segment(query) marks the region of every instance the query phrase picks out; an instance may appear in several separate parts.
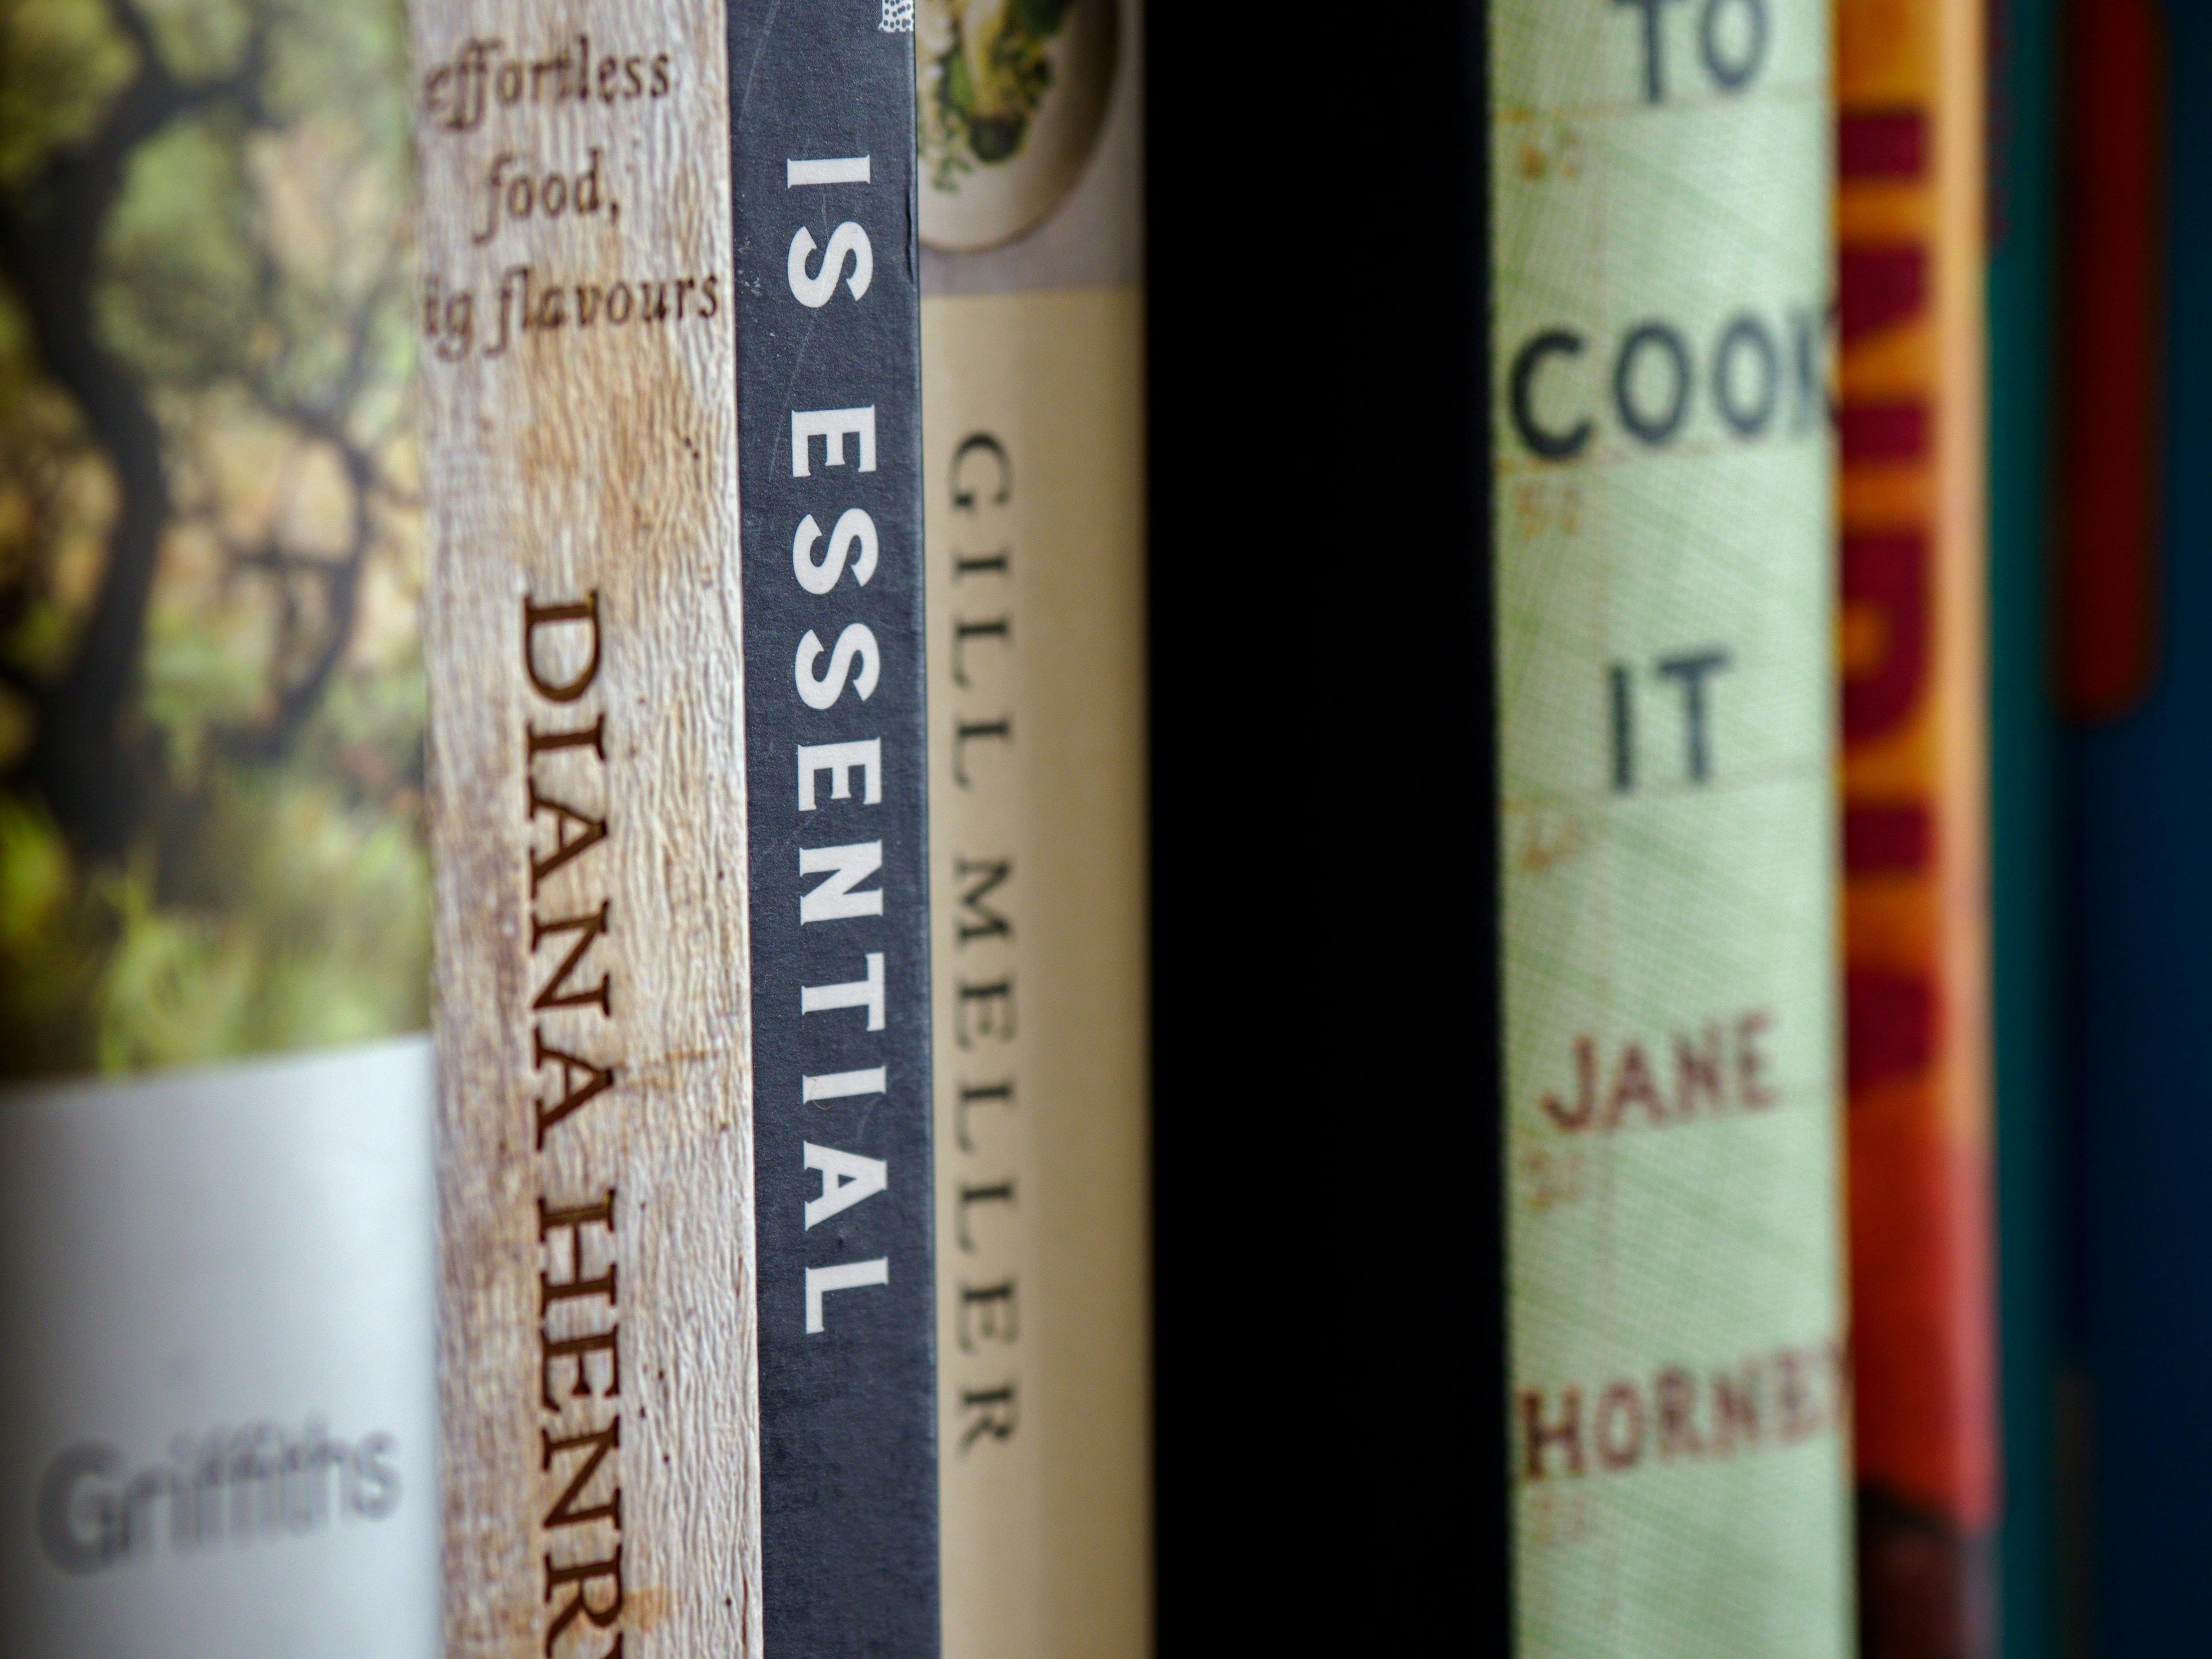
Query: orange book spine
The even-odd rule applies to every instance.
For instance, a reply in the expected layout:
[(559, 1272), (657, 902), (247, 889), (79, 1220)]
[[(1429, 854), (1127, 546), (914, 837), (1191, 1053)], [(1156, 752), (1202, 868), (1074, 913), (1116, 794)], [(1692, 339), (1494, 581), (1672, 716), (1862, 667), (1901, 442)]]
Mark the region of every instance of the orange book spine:
[(1978, 0), (1840, 0), (1838, 15), (1843, 685), (1849, 1200), (1860, 1517), (1862, 1652), (1870, 1656), (1994, 1652), (1992, 1540), (1999, 1504), (1993, 1269), (1986, 836), (1983, 55)]

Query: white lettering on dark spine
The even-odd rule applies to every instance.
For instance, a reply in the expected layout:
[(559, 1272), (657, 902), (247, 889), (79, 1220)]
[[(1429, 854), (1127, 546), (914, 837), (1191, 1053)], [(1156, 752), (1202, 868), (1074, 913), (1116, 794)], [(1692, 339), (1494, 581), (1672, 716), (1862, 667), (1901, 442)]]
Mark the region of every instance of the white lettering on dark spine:
[[(798, 849), (802, 885), (797, 927), (851, 930), (860, 945), (888, 937), (885, 889), (862, 885), (884, 872), (884, 842), (879, 838), (834, 841)], [(814, 599), (829, 600), (849, 574), (848, 591), (867, 585), (878, 568), (880, 542), (873, 518), (848, 502), (825, 500), (793, 526), (792, 570), (799, 589)], [(793, 681), (801, 703), (818, 715), (828, 715), (847, 699), (868, 702), (883, 674), (883, 648), (866, 624), (825, 617), (823, 629), (807, 629), (793, 645)], [(798, 809), (850, 830), (852, 815), (884, 804), (881, 738), (799, 745), (796, 783)], [(841, 222), (821, 249), (809, 228), (793, 230), (786, 276), (793, 297), (809, 310), (864, 302), (873, 283), (873, 244), (863, 223)], [(878, 464), (876, 407), (790, 410), (791, 477), (808, 480), (838, 468), (872, 474)], [(804, 1167), (820, 1175), (820, 1193), (805, 1202), (801, 1231), (806, 1232), (886, 1192), (892, 1178), (889, 1161), (809, 1141), (804, 1146)], [(801, 988), (801, 1016), (858, 1011), (869, 1034), (885, 1033), (893, 989), (886, 982), (884, 951), (869, 950), (860, 978)], [(889, 1257), (809, 1262), (804, 1273), (804, 1328), (810, 1337), (830, 1331), (830, 1298), (890, 1284)], [(888, 1066), (818, 1070), (808, 1065), (802, 1101), (834, 1115), (845, 1103), (872, 1100), (887, 1092)], [(871, 158), (790, 158), (786, 166), (787, 187), (872, 184)], [(839, 1041), (850, 1030), (849, 1022), (839, 1022)], [(823, 1240), (835, 1249), (835, 1228)], [(802, 1032), (818, 1024), (802, 1018)], [(865, 1317), (864, 1304), (848, 1316)]]

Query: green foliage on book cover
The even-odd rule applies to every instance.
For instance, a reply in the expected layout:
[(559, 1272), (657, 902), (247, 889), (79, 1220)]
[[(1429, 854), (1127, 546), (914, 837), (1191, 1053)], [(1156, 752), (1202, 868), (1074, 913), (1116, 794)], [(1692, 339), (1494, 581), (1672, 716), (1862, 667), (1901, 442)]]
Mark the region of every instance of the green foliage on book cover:
[(422, 830), (418, 464), (412, 429), (404, 19), (397, 0), (12, 0), (0, 10), (0, 1075), (137, 1070), (416, 1029), (426, 1018), (429, 887)]

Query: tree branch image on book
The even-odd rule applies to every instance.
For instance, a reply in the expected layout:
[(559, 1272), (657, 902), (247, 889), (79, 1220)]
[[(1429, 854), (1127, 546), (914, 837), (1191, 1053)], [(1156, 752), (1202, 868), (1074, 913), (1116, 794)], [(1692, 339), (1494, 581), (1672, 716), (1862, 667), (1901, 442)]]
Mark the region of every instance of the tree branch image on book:
[(927, 1659), (939, 1650), (921, 452), (913, 40), (879, 0), (660, 0), (621, 7), (475, 0), (416, 11), (417, 137), (426, 182), (421, 307), (429, 430), (434, 838), (438, 860), (448, 1652), (459, 1656), (861, 1652)]
[(12, 1359), (0, 1374), (0, 1577), (20, 1651), (428, 1658), (436, 1649), (431, 1072), (427, 1036), (430, 881), (423, 824), (419, 468), (413, 394), (405, 34), (398, 5), (313, 0), (40, 0), (0, 14), (0, 1295)]
[(1975, 0), (1913, 8), (1846, 0), (1838, 13), (1844, 794), (1849, 1152), (1863, 1649), (1869, 1656), (1979, 1656), (1995, 1651), (1992, 1534), (1998, 1503), (1991, 1176), (1986, 789), (1982, 26)]
[(961, 1659), (1139, 1659), (1152, 1639), (1148, 1270), (1143, 301), (1139, 280), (1140, 16), (1136, 0), (1034, 5), (924, 0), (917, 6), (932, 732), (932, 881), (935, 906), (939, 1401), (946, 1652)]
[(1839, 1212), (1832, 712), (1832, 459), (1825, 371), (1831, 298), (1829, 11), (1811, 0), (1620, 4), (1528, 0), (1491, 8), (1495, 629), (1516, 1647), (1527, 1656), (1840, 1656), (1850, 1651), (1849, 1413)]

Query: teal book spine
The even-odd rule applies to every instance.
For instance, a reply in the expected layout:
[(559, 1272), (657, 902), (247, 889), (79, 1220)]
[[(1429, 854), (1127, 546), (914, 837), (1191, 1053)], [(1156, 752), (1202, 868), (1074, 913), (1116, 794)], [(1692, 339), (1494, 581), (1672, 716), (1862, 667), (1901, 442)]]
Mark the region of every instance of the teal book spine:
[(2058, 816), (2063, 756), (2051, 671), (2049, 589), (2052, 538), (2057, 220), (2058, 190), (2057, 0), (1990, 0), (1989, 125), (1990, 699), (1994, 1026), (2004, 1504), (2000, 1542), (2000, 1630), (2005, 1659), (2053, 1659), (2067, 1613), (2061, 1570), (2061, 1437), (2064, 1231), (2061, 910), (2063, 838)]

